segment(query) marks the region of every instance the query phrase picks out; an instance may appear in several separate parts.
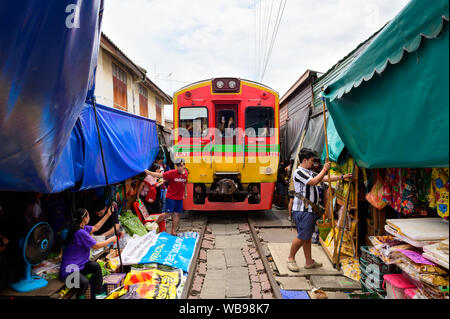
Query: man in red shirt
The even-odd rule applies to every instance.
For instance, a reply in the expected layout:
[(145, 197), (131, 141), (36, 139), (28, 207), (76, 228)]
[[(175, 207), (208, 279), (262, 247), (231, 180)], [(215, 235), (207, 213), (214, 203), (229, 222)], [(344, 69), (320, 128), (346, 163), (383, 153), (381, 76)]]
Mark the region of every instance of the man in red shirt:
[(185, 162), (183, 158), (179, 158), (174, 161), (176, 169), (161, 173), (153, 172), (145, 170), (145, 174), (158, 178), (162, 178), (168, 182), (168, 187), (166, 195), (166, 208), (164, 213), (160, 216), (156, 222), (159, 223), (165, 220), (169, 215), (173, 213), (171, 235), (176, 236), (176, 231), (178, 227), (180, 215), (183, 211), (183, 198), (187, 198), (187, 185), (188, 171), (185, 166)]

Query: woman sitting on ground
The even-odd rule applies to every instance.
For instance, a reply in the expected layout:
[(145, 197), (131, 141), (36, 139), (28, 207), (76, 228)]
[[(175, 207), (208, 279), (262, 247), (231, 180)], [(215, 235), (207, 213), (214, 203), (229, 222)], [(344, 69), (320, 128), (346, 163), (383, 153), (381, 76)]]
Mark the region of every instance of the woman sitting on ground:
[[(63, 252), (60, 273), (60, 278), (66, 281), (66, 286), (70, 286), (78, 288), (77, 295), (77, 299), (85, 299), (85, 293), (90, 283), (96, 299), (100, 299), (105, 298), (106, 294), (103, 288), (103, 280), (102, 271), (100, 265), (94, 261), (90, 261), (90, 248), (97, 249), (118, 241), (115, 235), (106, 240), (98, 243), (92, 236), (93, 233), (99, 230), (112, 213), (110, 207), (100, 221), (95, 226), (89, 226), (89, 214), (86, 209), (81, 208), (74, 211), (72, 221), (67, 231), (63, 236)], [(85, 275), (92, 274), (90, 281)]]

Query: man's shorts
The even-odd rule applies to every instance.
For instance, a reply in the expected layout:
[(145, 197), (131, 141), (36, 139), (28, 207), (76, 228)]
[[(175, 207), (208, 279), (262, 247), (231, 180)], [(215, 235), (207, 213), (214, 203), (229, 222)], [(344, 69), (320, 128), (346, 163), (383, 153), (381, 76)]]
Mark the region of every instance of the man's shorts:
[(317, 220), (317, 218), (316, 214), (312, 212), (298, 211), (293, 211), (292, 214), (294, 220), (296, 225), (298, 235), (297, 236), (298, 239), (303, 240), (311, 240), (314, 229), (314, 226)]
[(170, 213), (182, 213), (183, 211), (183, 200), (177, 200), (166, 198), (165, 208), (165, 212)]
[(278, 195), (287, 195), (287, 189), (286, 185), (282, 184), (284, 183), (277, 182), (276, 185), (276, 190)]

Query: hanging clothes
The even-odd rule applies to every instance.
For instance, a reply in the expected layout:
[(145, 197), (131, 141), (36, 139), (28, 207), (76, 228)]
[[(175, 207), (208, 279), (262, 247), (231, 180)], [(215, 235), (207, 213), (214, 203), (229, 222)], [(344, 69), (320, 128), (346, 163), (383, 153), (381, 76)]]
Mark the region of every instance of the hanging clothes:
[(438, 215), (444, 219), (448, 219), (449, 211), (448, 213), (449, 203), (449, 168), (433, 168), (431, 175), (431, 179), (430, 190), (428, 197), (429, 207), (438, 209), (437, 210)]
[(401, 168), (387, 168), (386, 171), (385, 183), (383, 187), (383, 201), (387, 202), (387, 204), (391, 206), (396, 212), (401, 212), (401, 206), (400, 208), (402, 190), (401, 181), (401, 175), (402, 173)]
[(411, 215), (415, 213), (418, 207), (417, 186), (417, 177), (414, 173), (414, 170), (407, 169), (405, 176), (404, 185), (402, 185), (403, 193), (402, 191), (400, 204), (401, 212), (405, 215)]
[(424, 168), (420, 169), (417, 169), (418, 184), (417, 195), (418, 198), (420, 202), (424, 204), (428, 207), (429, 202), (428, 198), (429, 192), (430, 194), (431, 183), (431, 179), (432, 169), (430, 168)]
[(385, 182), (383, 189), (383, 201), (387, 202), (394, 210), (408, 216), (416, 214), (421, 215), (427, 215), (427, 211), (423, 204), (419, 202), (419, 188), (418, 170), (409, 168), (387, 168)]

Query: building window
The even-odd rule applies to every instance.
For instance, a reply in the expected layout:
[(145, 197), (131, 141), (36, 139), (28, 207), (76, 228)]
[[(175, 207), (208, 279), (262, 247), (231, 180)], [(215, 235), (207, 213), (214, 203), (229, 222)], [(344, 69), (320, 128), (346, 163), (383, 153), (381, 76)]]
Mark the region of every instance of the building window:
[(144, 86), (140, 85), (139, 86), (139, 101), (140, 115), (144, 117), (148, 117), (149, 116), (148, 111), (148, 94), (147, 90)]
[(162, 102), (160, 98), (156, 97), (155, 96), (156, 113), (156, 119), (157, 123), (161, 124), (162, 122)]
[(113, 63), (112, 65), (113, 77), (114, 107), (123, 110), (127, 111), (127, 76), (126, 72), (119, 67)]

